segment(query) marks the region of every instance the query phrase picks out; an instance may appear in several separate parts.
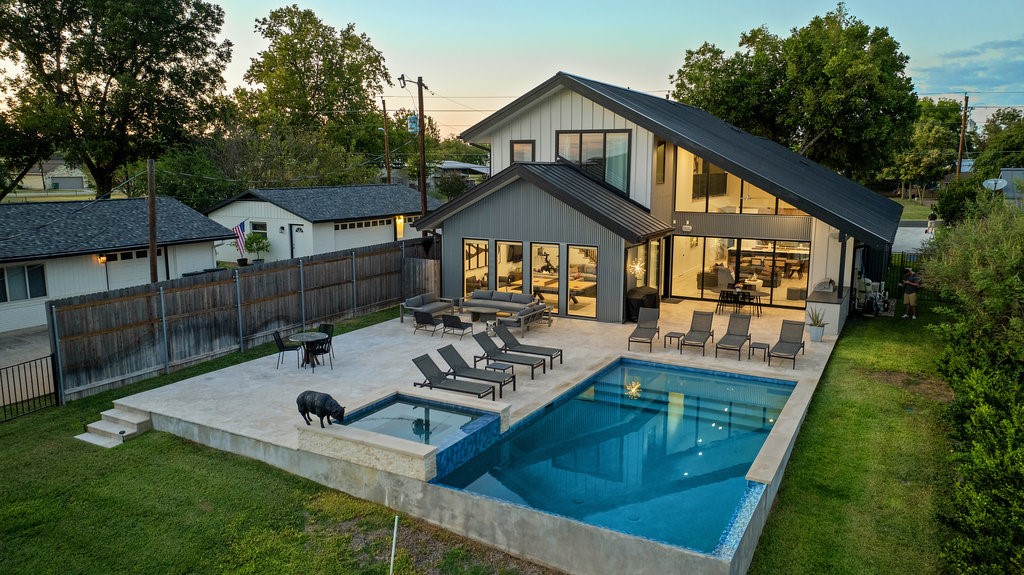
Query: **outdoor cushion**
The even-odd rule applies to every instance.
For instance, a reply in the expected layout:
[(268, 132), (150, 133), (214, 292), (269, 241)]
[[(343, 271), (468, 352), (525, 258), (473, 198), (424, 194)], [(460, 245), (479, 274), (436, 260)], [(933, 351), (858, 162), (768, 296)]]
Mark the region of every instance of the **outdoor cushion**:
[(471, 297), (474, 299), (491, 299), (492, 290), (483, 290), (479, 289), (473, 291)]
[(423, 301), (423, 295), (419, 295), (408, 299), (405, 302), (405, 308), (413, 308), (417, 307), (421, 305)]
[(433, 302), (438, 301), (438, 297), (432, 292), (430, 293), (423, 294), (420, 296), (422, 299), (422, 304), (428, 304)]
[(512, 293), (508, 292), (494, 291), (491, 298), (495, 301), (503, 301), (507, 302), (512, 300)]
[(524, 293), (512, 293), (511, 301), (514, 303), (523, 304), (528, 304), (532, 303), (533, 299), (532, 295)]

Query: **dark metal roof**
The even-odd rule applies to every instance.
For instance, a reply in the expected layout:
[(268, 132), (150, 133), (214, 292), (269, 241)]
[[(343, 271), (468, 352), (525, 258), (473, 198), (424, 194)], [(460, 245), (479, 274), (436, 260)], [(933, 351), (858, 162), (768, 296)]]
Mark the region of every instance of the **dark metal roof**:
[[(0, 204), (0, 262), (17, 261), (128, 249), (146, 249), (149, 243), (147, 198), (90, 201), (5, 203)], [(157, 243), (162, 246), (235, 238), (230, 230), (206, 217), (175, 199), (168, 197), (157, 197)]]
[[(421, 198), (418, 191), (399, 184), (368, 184), (361, 185), (300, 188), (285, 188), (251, 189), (235, 197), (220, 203), (207, 210), (207, 214), (238, 200), (266, 201), (311, 222), (340, 221), (421, 213)], [(440, 206), (441, 202), (433, 198), (427, 197), (428, 210)]]
[(869, 245), (881, 247), (892, 243), (899, 223), (902, 206), (774, 142), (752, 135), (697, 108), (646, 94), (560, 72), (546, 82), (463, 133), (462, 138), (467, 141), (478, 138), (530, 106), (536, 100), (560, 88), (572, 90), (622, 116), (662, 138), (708, 160), (815, 217)]
[(653, 216), (643, 207), (603, 184), (585, 175), (573, 166), (559, 163), (516, 163), (451, 201), (412, 224), (420, 230), (437, 228), (445, 220), (519, 179), (529, 182), (603, 226), (631, 244), (637, 244), (652, 238), (662, 237), (672, 232), (673, 226), (666, 224)]

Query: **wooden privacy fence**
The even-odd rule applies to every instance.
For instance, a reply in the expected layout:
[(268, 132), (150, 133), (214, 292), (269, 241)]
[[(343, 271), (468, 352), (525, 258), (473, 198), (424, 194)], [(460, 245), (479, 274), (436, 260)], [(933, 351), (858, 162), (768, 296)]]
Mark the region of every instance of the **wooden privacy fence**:
[(425, 259), (433, 239), (420, 238), (228, 270), (219, 270), (157, 283), (50, 301), (48, 312), (49, 333), (55, 345), (58, 383), (65, 401), (121, 385), (271, 340), (273, 331), (290, 332), (309, 328), (320, 322), (357, 316), (393, 306), (413, 293), (438, 290), (439, 261)]

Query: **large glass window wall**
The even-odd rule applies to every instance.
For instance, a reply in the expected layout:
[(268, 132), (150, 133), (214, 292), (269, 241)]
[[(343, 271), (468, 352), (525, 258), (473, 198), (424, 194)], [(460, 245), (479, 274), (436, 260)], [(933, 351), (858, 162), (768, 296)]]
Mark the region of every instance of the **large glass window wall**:
[(470, 239), (464, 239), (464, 275), (464, 295), (470, 295), (474, 289), (487, 289), (489, 285), (488, 278), (489, 254), (488, 240)]
[(623, 192), (628, 193), (630, 131), (556, 131), (557, 149), (557, 159), (575, 164), (585, 172)]
[(809, 278), (807, 271), (811, 245), (807, 242), (795, 242), (726, 238), (673, 236), (672, 257), (672, 296), (679, 297), (715, 300), (722, 289), (732, 289), (737, 282), (743, 288), (758, 294), (764, 304), (804, 307), (806, 300)]

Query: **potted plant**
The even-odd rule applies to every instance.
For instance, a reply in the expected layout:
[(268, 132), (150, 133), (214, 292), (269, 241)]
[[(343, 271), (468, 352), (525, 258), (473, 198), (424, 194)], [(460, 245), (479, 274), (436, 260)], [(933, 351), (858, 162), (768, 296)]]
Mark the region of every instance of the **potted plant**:
[(255, 254), (256, 258), (252, 261), (255, 263), (262, 263), (263, 261), (261, 254), (270, 251), (271, 247), (269, 240), (265, 235), (255, 232), (251, 232), (245, 236), (245, 248), (247, 252)]
[(240, 248), (237, 241), (232, 241), (228, 243), (237, 250), (239, 251), (239, 256), (236, 261), (239, 267), (243, 267), (248, 265), (248, 258), (244, 257)]
[(824, 312), (820, 308), (807, 307), (807, 323), (811, 341), (814, 342), (821, 342), (823, 337), (824, 331), (826, 325)]

